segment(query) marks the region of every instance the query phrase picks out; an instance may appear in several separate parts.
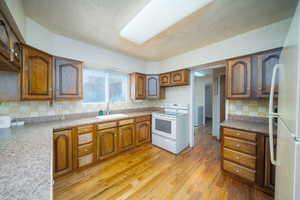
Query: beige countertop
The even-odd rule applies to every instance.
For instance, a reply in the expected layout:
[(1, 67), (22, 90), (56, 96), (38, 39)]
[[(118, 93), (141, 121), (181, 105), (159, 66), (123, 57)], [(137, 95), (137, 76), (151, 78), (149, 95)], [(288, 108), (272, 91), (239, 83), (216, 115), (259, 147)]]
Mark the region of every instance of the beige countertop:
[[(233, 128), (248, 131), (259, 133), (267, 135), (269, 134), (269, 127), (268, 123), (252, 122), (254, 121), (239, 120), (229, 119), (231, 120), (226, 120), (221, 123), (221, 125), (222, 127)], [(274, 130), (275, 134), (276, 132), (276, 128)]]
[[(92, 118), (85, 118), (73, 120), (56, 121), (52, 122), (33, 124), (29, 124), (24, 126), (5, 129), (0, 129), (0, 199), (45, 200), (51, 199), (52, 191), (52, 142), (53, 130), (57, 129), (73, 127), (81, 125), (104, 122), (109, 120), (98, 119), (94, 117)], [(114, 120), (137, 117), (151, 114), (151, 112), (136, 112), (134, 113), (125, 113), (129, 116), (113, 119)]]

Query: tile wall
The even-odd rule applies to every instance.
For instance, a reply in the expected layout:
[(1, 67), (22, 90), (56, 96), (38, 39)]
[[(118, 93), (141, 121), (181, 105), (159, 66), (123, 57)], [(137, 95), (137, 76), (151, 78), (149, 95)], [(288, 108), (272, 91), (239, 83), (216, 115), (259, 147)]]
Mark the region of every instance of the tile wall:
[(268, 116), (268, 100), (229, 100), (228, 99), (227, 114), (232, 115), (250, 116), (255, 117), (260, 117), (267, 118)]

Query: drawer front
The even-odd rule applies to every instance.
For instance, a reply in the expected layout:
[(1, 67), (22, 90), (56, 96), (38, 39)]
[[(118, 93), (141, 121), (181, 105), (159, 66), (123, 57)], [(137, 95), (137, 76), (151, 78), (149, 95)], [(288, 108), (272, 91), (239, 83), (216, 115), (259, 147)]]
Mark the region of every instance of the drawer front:
[(78, 134), (86, 133), (89, 132), (93, 132), (93, 125), (85, 125), (87, 126), (83, 126), (77, 127), (77, 130)]
[(99, 124), (96, 125), (98, 131), (99, 130), (111, 128), (117, 127), (117, 122), (115, 121), (113, 122), (111, 122)]
[(228, 160), (233, 161), (240, 164), (253, 169), (256, 169), (256, 157), (246, 154), (235, 151), (225, 148), (224, 147), (223, 153), (223, 157)]
[(224, 135), (226, 136), (238, 138), (247, 140), (251, 141), (256, 142), (256, 134), (254, 133), (248, 132), (232, 129), (224, 128)]
[(78, 158), (78, 167), (82, 167), (92, 163), (93, 161), (93, 154), (88, 154), (90, 155), (83, 156)]
[(85, 145), (78, 147), (78, 155), (79, 157), (92, 153), (93, 149), (93, 145), (92, 144), (88, 144), (86, 145)]
[(82, 134), (78, 135), (78, 145), (86, 144), (92, 142), (92, 137), (93, 139), (92, 134), (93, 133), (84, 133), (86, 134)]
[(223, 166), (224, 170), (241, 177), (249, 181), (254, 182), (255, 182), (255, 174), (256, 174), (255, 170), (252, 170), (247, 168), (231, 162), (229, 161), (223, 160)]
[(134, 123), (134, 119), (128, 119), (126, 120), (120, 120), (119, 122), (119, 126), (130, 124)]
[(252, 155), (256, 155), (256, 144), (251, 142), (246, 141), (232, 138), (228, 137), (224, 137), (224, 146), (237, 151), (247, 153)]
[(144, 117), (140, 117), (136, 118), (136, 122), (140, 122), (149, 120), (152, 118), (149, 116), (142, 116)]

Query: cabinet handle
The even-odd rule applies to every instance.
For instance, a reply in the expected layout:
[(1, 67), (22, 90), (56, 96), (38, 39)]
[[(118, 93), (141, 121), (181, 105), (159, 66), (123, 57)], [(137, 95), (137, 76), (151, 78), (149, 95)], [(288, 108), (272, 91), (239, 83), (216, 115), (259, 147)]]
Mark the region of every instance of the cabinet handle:
[(240, 144), (237, 144), (234, 146), (239, 147), (240, 147)]
[(236, 133), (236, 136), (240, 136), (240, 133)]
[(238, 156), (236, 156), (236, 160), (239, 160), (241, 158)]
[(89, 149), (85, 149), (85, 152), (89, 151), (87, 150)]
[(237, 169), (237, 170), (234, 171), (237, 173), (239, 173), (241, 171)]

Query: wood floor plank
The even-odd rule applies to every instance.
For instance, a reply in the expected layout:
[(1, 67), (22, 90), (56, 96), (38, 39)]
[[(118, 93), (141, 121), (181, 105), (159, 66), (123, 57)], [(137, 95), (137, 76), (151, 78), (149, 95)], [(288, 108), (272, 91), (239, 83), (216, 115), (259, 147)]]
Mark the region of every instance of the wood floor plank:
[(80, 172), (73, 173), (57, 179), (54, 185), (54, 199), (57, 200), (145, 200), (272, 200), (273, 198), (257, 190), (239, 182), (223, 174), (220, 165), (220, 143), (213, 137), (207, 134), (207, 130), (211, 129), (199, 129), (199, 133), (196, 137), (196, 147), (187, 149), (179, 155), (174, 155), (152, 145), (148, 144), (139, 147), (112, 158), (108, 159), (97, 165)]

